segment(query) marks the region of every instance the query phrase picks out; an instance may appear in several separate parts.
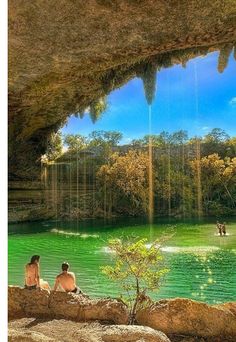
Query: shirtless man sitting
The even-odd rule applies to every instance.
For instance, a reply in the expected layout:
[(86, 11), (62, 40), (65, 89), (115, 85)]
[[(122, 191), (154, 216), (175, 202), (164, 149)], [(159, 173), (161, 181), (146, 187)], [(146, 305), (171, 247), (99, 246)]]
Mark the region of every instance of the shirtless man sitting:
[(59, 291), (71, 292), (76, 293), (78, 289), (78, 292), (82, 292), (77, 288), (76, 283), (75, 274), (72, 272), (68, 272), (69, 268), (69, 264), (66, 262), (65, 261), (62, 265), (62, 273), (59, 274), (56, 278), (56, 279), (54, 287), (54, 291), (58, 290)]

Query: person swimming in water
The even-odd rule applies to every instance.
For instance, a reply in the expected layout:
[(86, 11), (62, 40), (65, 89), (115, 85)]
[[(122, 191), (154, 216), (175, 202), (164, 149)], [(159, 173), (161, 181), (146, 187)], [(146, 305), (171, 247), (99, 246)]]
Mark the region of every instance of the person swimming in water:
[(221, 230), (224, 236), (226, 235), (226, 224), (225, 221), (222, 225), (221, 223)]
[(216, 223), (216, 226), (218, 230), (219, 235), (222, 236), (222, 226), (218, 220)]
[(29, 289), (30, 290), (34, 289), (39, 288), (50, 290), (50, 287), (48, 283), (42, 279), (40, 279), (40, 273), (39, 266), (40, 256), (38, 255), (33, 255), (31, 258), (30, 262), (26, 264), (25, 269), (25, 289)]

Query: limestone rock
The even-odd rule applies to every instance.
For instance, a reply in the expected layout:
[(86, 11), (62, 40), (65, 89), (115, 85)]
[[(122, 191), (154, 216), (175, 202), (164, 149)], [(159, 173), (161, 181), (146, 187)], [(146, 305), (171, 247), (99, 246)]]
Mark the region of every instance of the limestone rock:
[(236, 303), (227, 303), (222, 305), (212, 306), (204, 303), (186, 299), (176, 298), (178, 299), (162, 300), (138, 312), (136, 317), (139, 324), (146, 325), (162, 331), (167, 334), (180, 334), (189, 336), (210, 337), (218, 337), (236, 340), (236, 314), (235, 316)]
[[(98, 323), (80, 323), (71, 321), (67, 321), (63, 319), (57, 320), (51, 320), (35, 319), (37, 320), (26, 318), (28, 319), (20, 319), (9, 322), (9, 330), (10, 342), (17, 341), (33, 342), (46, 341), (51, 342), (55, 341), (60, 342), (125, 342), (170, 342), (169, 338), (163, 333), (147, 327), (139, 326), (115, 325), (102, 325)], [(19, 339), (14, 340), (13, 338), (18, 336)], [(39, 340), (44, 336), (45, 339)]]
[(11, 329), (9, 329), (8, 332), (8, 342), (57, 342), (56, 340), (46, 336), (43, 334), (35, 332), (27, 331), (22, 331)]
[(116, 88), (120, 87), (136, 76), (140, 63), (153, 63), (159, 68), (170, 66), (176, 63), (184, 64), (188, 59), (220, 49), (227, 44), (236, 42), (236, 1), (202, 0), (195, 1), (133, 0), (70, 0), (51, 1), (45, 0), (35, 1), (9, 0), (9, 178), (13, 180), (40, 179), (40, 158), (45, 152), (48, 140), (53, 132), (57, 131), (65, 122), (68, 116), (75, 113), (83, 113), (87, 107)]
[(122, 341), (131, 342), (170, 342), (169, 338), (163, 333), (147, 327), (139, 326), (126, 326), (122, 325), (120, 326), (116, 326), (106, 327), (104, 330), (102, 334), (102, 338), (104, 342), (118, 342)]
[(105, 299), (93, 300), (88, 298), (88, 296), (62, 292), (50, 292), (46, 290), (37, 289), (35, 290), (29, 290), (14, 286), (9, 286), (8, 293), (8, 302), (9, 318), (30, 317), (44, 317), (64, 318), (79, 321), (91, 321), (93, 320), (108, 321), (118, 324), (125, 324), (128, 320), (128, 311), (126, 306), (122, 303), (113, 299)]
[(46, 290), (36, 289), (38, 290), (29, 290), (25, 289), (15, 286), (8, 286), (8, 306), (9, 318), (14, 317), (21, 317), (30, 316), (34, 317), (35, 315), (38, 317), (44, 316), (48, 316), (49, 312), (48, 306), (49, 300), (49, 292)]

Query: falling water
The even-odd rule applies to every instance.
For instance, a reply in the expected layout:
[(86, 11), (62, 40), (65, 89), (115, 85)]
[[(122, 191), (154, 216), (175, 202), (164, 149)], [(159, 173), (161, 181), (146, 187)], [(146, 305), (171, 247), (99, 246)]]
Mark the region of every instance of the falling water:
[(149, 223), (151, 227), (153, 222), (154, 206), (154, 202), (153, 183), (153, 152), (152, 135), (151, 137), (152, 131), (152, 109), (150, 104), (149, 107), (149, 142), (148, 146), (149, 164), (148, 176), (149, 184), (149, 211), (148, 213)]
[(106, 175), (105, 175), (104, 190), (104, 222), (105, 220), (107, 215), (106, 212), (107, 208), (106, 204), (107, 200), (107, 193), (106, 189), (107, 191), (106, 182)]
[(78, 227), (78, 214), (79, 206), (78, 202), (79, 198), (79, 167), (78, 152), (78, 148), (77, 146), (76, 161), (76, 211), (77, 225)]
[(57, 195), (58, 191), (57, 187), (58, 183), (58, 168), (57, 163), (56, 163), (52, 165), (51, 181), (52, 197), (52, 203), (55, 214), (56, 221), (57, 219), (58, 221), (58, 210), (57, 206), (58, 200)]
[(87, 191), (87, 186), (86, 182), (87, 178), (87, 167), (86, 162), (87, 164), (86, 158), (84, 155), (84, 174), (83, 183), (84, 181), (83, 188), (83, 195), (84, 193), (83, 197), (84, 201), (83, 199), (83, 208), (85, 214), (86, 208), (86, 197), (85, 195)]
[(48, 193), (48, 172), (47, 167), (42, 161), (41, 163), (41, 186), (43, 190), (44, 206), (45, 204), (46, 209), (48, 209), (49, 202)]
[(182, 214), (185, 219), (185, 203), (186, 205), (185, 196), (185, 181), (184, 177), (185, 173), (185, 151), (184, 142), (182, 142)]
[(69, 209), (69, 214), (71, 218), (72, 199), (72, 187), (71, 189), (72, 183), (72, 176), (71, 172), (72, 174), (71, 163), (71, 153), (70, 155), (70, 166), (69, 181), (69, 194), (70, 200), (69, 204), (70, 202)]
[(201, 156), (200, 144), (200, 140), (198, 138), (197, 140), (196, 145), (196, 149), (197, 167), (197, 201), (198, 217), (200, 218), (202, 215), (202, 194), (201, 177), (201, 166), (200, 162)]
[(171, 157), (170, 159), (171, 153), (170, 148), (170, 144), (168, 144), (168, 215), (171, 216)]
[[(198, 217), (200, 218), (202, 215), (202, 195), (201, 176), (201, 167), (200, 160), (201, 158), (200, 141), (199, 139), (196, 139), (196, 149), (197, 169), (197, 173), (196, 177), (197, 181), (197, 205)], [(199, 107), (198, 88), (198, 83), (197, 66), (195, 61), (194, 66), (194, 71), (195, 91), (195, 105), (196, 117), (198, 121), (199, 115)]]
[(95, 180), (96, 182), (95, 177), (95, 171), (94, 158), (92, 161), (92, 178), (93, 176), (92, 181), (92, 194), (93, 192), (92, 200), (93, 212), (92, 212), (94, 216), (95, 210), (95, 191), (96, 185)]
[[(170, 218), (171, 214), (171, 146), (169, 141), (168, 146), (168, 215)], [(167, 116), (168, 124), (170, 121), (170, 81), (169, 72), (167, 69), (167, 85), (168, 83), (167, 92)]]

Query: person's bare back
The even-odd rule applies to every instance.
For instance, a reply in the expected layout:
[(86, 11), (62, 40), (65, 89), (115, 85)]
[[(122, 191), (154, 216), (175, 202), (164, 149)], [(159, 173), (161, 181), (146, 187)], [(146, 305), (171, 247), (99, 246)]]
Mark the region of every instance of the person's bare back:
[(25, 285), (28, 286), (39, 286), (39, 268), (38, 264), (34, 263), (35, 264), (27, 264), (25, 267)]
[(54, 290), (57, 290), (60, 286), (64, 291), (68, 292), (73, 291), (76, 287), (75, 280), (75, 276), (73, 272), (68, 272), (64, 271), (56, 277), (56, 282), (54, 288)]
[(54, 286), (54, 290), (60, 290), (68, 292), (76, 292), (77, 290), (75, 275), (73, 272), (68, 272), (69, 266), (69, 264), (67, 263), (63, 263), (62, 266), (62, 273), (59, 274), (56, 278), (55, 284)]

